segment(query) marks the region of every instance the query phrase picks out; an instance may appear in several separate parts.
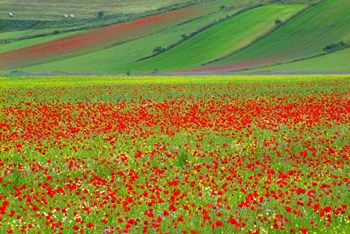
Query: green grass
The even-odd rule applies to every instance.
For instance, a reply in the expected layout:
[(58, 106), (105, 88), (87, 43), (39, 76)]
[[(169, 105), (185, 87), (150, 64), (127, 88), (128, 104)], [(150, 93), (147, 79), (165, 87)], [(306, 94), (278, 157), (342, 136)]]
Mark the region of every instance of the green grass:
[(193, 37), (181, 44), (157, 56), (147, 60), (136, 63), (126, 67), (126, 70), (137, 71), (151, 71), (156, 68), (160, 71), (183, 69), (196, 67), (203, 63), (225, 55), (248, 45), (261, 36), (267, 33), (275, 27), (274, 21), (277, 17), (285, 20), (305, 7), (302, 5), (282, 5), (274, 4), (253, 9), (233, 17), (213, 26)]
[[(232, 83), (262, 83), (266, 82), (277, 83), (311, 82), (309, 83), (336, 80), (346, 80), (350, 78), (349, 75), (319, 75), (315, 75), (274, 75), (236, 76), (154, 76), (83, 76), (54, 76), (50, 77), (44, 76), (27, 76), (29, 77), (22, 76), (0, 77), (0, 90), (4, 89), (24, 87), (28, 88), (39, 87), (65, 87), (74, 86), (78, 87), (83, 86), (133, 85), (155, 85), (188, 84), (209, 84)], [(308, 90), (307, 85), (304, 90)], [(264, 88), (260, 92), (266, 91)], [(148, 94), (152, 96), (152, 92)], [(279, 86), (274, 88), (279, 89)], [(89, 95), (87, 92), (85, 95)]]
[[(128, 71), (132, 74), (140, 72), (165, 71), (243, 64), (239, 69), (256, 68), (250, 71), (308, 71), (312, 72), (337, 71), (348, 71), (349, 49), (318, 57), (313, 56), (321, 55), (325, 46), (337, 42), (350, 40), (350, 16), (347, 11), (350, 7), (350, 2), (346, 0), (325, 0), (291, 19), (295, 15), (304, 9), (307, 5), (295, 4), (271, 4), (249, 10), (225, 20), (203, 31), (174, 47), (156, 56), (142, 61), (136, 62), (141, 58), (151, 55), (154, 48), (159, 46), (165, 48), (181, 40), (182, 35), (188, 35), (216, 20), (238, 11), (260, 3), (266, 4), (268, 0), (242, 1), (216, 0), (194, 6), (198, 12), (182, 20), (194, 20), (188, 23), (174, 26), (181, 21), (162, 25), (162, 28), (155, 28), (121, 38), (118, 42), (129, 41), (120, 45), (88, 51), (84, 54), (78, 53), (70, 55), (55, 61), (56, 58), (48, 58), (45, 63), (23, 68), (15, 68), (6, 72), (17, 70), (31, 73), (42, 72), (63, 72), (82, 73), (86, 72), (107, 73), (120, 73), (124, 74)], [(42, 43), (76, 33), (72, 32), (12, 42), (7, 44), (0, 45), (0, 53)], [(6, 33), (0, 33), (0, 40), (25, 38), (38, 34), (51, 32), (55, 29), (43, 29), (41, 30), (29, 30)], [(281, 19), (285, 24), (276, 29), (275, 19)], [(203, 66), (203, 64), (221, 58), (225, 58), (220, 61)], [(225, 6), (225, 10), (220, 10), (220, 6)], [(157, 32), (168, 27), (165, 31)], [(201, 17), (194, 21), (195, 17)], [(64, 1), (63, 5), (68, 2)]]
[(4, 52), (8, 51), (22, 48), (38, 44), (53, 40), (55, 40), (63, 37), (72, 35), (83, 31), (74, 31), (76, 32), (71, 32), (61, 33), (54, 35), (45, 36), (41, 37), (28, 39), (24, 40), (16, 41), (1, 45), (0, 43), (0, 52)]
[[(100, 58), (107, 57), (111, 59), (105, 64), (106, 58), (103, 63), (99, 62), (96, 63), (101, 65), (101, 69), (103, 72), (114, 71), (117, 69), (125, 71), (123, 67), (117, 62), (122, 61), (123, 66), (125, 63), (123, 60), (130, 62), (134, 62), (141, 57), (151, 54), (154, 48), (164, 41), (164, 47), (179, 40), (182, 34), (190, 33), (198, 29), (198, 27), (202, 27), (216, 17), (211, 15), (215, 13), (221, 15), (229, 14), (229, 9), (220, 10), (220, 6), (225, 5), (228, 0), (219, 0), (221, 1), (216, 1), (199, 4), (195, 6), (188, 7), (188, 12), (192, 12), (189, 16), (156, 25), (144, 29), (146, 30), (136, 30), (121, 37), (117, 37), (116, 41), (111, 41), (107, 44), (102, 45), (95, 48), (90, 48), (86, 51), (81, 50), (76, 53), (72, 53), (66, 56), (61, 58), (46, 56), (45, 60), (39, 62), (42, 63), (46, 63), (70, 58), (94, 52), (101, 51), (101, 53), (95, 55)], [(134, 44), (131, 49), (124, 50), (120, 53), (113, 51), (107, 51), (107, 56), (102, 51), (113, 44), (128, 42), (139, 38), (143, 38), (167, 29), (174, 29), (174, 26), (182, 25), (186, 22), (194, 20), (193, 25), (189, 25), (184, 28), (175, 28), (176, 33), (171, 30), (168, 30), (169, 35), (162, 34), (163, 36), (158, 37), (153, 41), (151, 43), (151, 47), (147, 47), (147, 52), (142, 49), (148, 44), (142, 41), (138, 44)], [(256, 0), (252, 1), (235, 1), (230, 3), (229, 6), (234, 6), (235, 10), (245, 8), (255, 4), (265, 2), (265, 0)], [(82, 66), (81, 61), (78, 61), (78, 67), (69, 61), (67, 66), (76, 70), (81, 68), (84, 72), (93, 71), (101, 71), (95, 66), (96, 59), (92, 59), (93, 63), (92, 66)], [(13, 68), (15, 70), (22, 70), (22, 68), (16, 68), (21, 66), (23, 67), (31, 64), (40, 63), (33, 60), (27, 63), (18, 65), (17, 63)], [(54, 66), (48, 71), (68, 71), (65, 66)], [(126, 55), (131, 53), (136, 53), (140, 55), (139, 57), (133, 57), (132, 60), (128, 60)], [(141, 48), (144, 52), (139, 54), (138, 50)], [(92, 63), (88, 60), (87, 65)], [(37, 72), (42, 72), (45, 70), (40, 70)], [(205, 18), (209, 16), (208, 20)], [(84, 64), (84, 57), (82, 61)], [(119, 57), (115, 55), (120, 55)]]
[(325, 0), (292, 20), (285, 25), (243, 51), (238, 53), (219, 62), (209, 65), (213, 66), (230, 65), (238, 63), (252, 63), (248, 66), (259, 66), (285, 62), (317, 55), (323, 53), (323, 48), (328, 45), (349, 38), (350, 34), (350, 16), (349, 12), (350, 6), (350, 1), (346, 0)]
[(349, 72), (350, 68), (349, 64), (350, 58), (350, 48), (349, 48), (321, 56), (289, 63), (261, 68), (249, 70), (249, 72), (253, 71), (264, 72), (294, 72), (292, 71), (301, 72), (307, 71), (312, 72)]
[(26, 30), (10, 32), (6, 32), (0, 33), (0, 40), (5, 40), (21, 38), (36, 35), (42, 33), (47, 33), (55, 31), (52, 29), (43, 29), (41, 30)]
[(61, 19), (64, 14), (73, 14), (78, 18), (88, 18), (95, 17), (98, 11), (104, 11), (108, 14), (119, 13), (136, 13), (159, 8), (178, 3), (188, 2), (188, 0), (134, 0), (130, 1), (124, 0), (107, 1), (93, 0), (49, 0), (51, 1), (43, 0), (36, 0), (22, 1), (9, 0), (0, 2), (0, 18), (8, 18), (8, 12), (13, 12), (15, 17), (19, 19)]
[[(135, 41), (132, 41), (121, 45), (80, 56), (81, 57), (69, 58), (63, 60), (36, 66), (29, 68), (28, 71), (33, 72), (50, 72), (54, 71), (73, 72), (126, 72), (125, 67), (128, 63), (132, 63), (145, 56), (151, 55), (154, 48), (158, 46), (166, 47), (180, 40), (184, 34), (189, 34), (210, 23), (227, 15), (257, 4), (266, 3), (266, 0), (242, 1), (233, 1), (222, 0), (218, 1), (214, 1), (197, 5), (195, 8), (199, 13), (188, 19), (192, 19), (199, 16), (203, 17), (188, 23), (173, 27), (168, 30), (152, 35), (148, 37), (144, 37)], [(17, 33), (5, 33), (8, 35), (12, 35), (16, 36)], [(221, 6), (225, 6), (225, 10), (220, 10)], [(27, 69), (20, 68), (15, 70), (23, 70), (27, 71)], [(128, 57), (124, 55), (128, 53)], [(31, 31), (26, 32), (31, 34)]]
[(204, 26), (209, 23), (224, 16), (227, 13), (217, 13), (196, 20), (156, 34), (136, 40), (120, 45), (101, 50), (93, 53), (60, 61), (53, 62), (27, 68), (22, 70), (32, 72), (47, 72), (54, 71), (77, 72), (84, 72), (88, 71), (93, 72), (126, 72), (126, 70), (122, 68), (128, 64), (134, 62), (142, 57), (150, 55), (155, 47), (160, 46), (165, 47), (181, 39), (183, 34), (188, 34), (199, 28)]

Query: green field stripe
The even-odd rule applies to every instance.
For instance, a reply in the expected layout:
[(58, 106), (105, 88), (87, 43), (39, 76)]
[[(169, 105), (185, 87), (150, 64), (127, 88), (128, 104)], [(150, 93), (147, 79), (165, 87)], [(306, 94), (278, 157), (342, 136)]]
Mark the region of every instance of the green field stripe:
[(308, 59), (305, 59), (298, 61), (277, 65), (260, 68), (249, 70), (249, 72), (302, 72), (306, 71), (313, 72), (350, 72), (350, 67), (349, 63), (350, 59), (350, 47), (336, 52)]
[[(277, 63), (286, 62), (318, 55), (323, 53), (323, 48), (328, 45), (345, 39), (350, 34), (350, 14), (348, 14), (350, 7), (350, 2), (347, 0), (325, 0), (311, 8), (302, 14), (296, 17), (266, 37), (249, 47), (232, 56), (213, 64), (210, 64), (211, 67), (216, 66), (223, 66), (247, 63), (251, 67), (258, 66), (271, 65)], [(240, 69), (246, 68), (242, 66)]]
[(127, 71), (125, 67), (129, 64), (139, 59), (152, 53), (153, 49), (158, 46), (165, 47), (181, 39), (184, 34), (188, 35), (199, 28), (204, 26), (225, 16), (228, 12), (218, 12), (195, 20), (161, 32), (116, 46), (108, 48), (102, 50), (77, 57), (67, 59), (60, 61), (56, 61), (23, 69), (20, 70), (31, 72), (50, 72), (54, 71), (75, 72), (120, 72), (124, 73)]
[(252, 42), (258, 37), (266, 33), (275, 27), (274, 21), (277, 17), (285, 20), (305, 7), (304, 5), (288, 5), (274, 4), (256, 8), (233, 17), (209, 28), (172, 49), (153, 58), (132, 65), (127, 69), (139, 71), (150, 71), (156, 68), (161, 71), (168, 70), (173, 70), (191, 68), (198, 66), (203, 63), (239, 49), (246, 46)]
[(117, 85), (142, 85), (163, 84), (167, 85), (174, 84), (200, 84), (223, 83), (235, 82), (240, 83), (272, 82), (293, 83), (301, 81), (306, 82), (324, 81), (338, 79), (349, 79), (349, 75), (327, 75), (323, 74), (309, 75), (297, 75), (264, 75), (246, 76), (242, 75), (238, 76), (219, 76), (215, 75), (211, 76), (79, 76), (81, 75), (73, 76), (14, 76), (4, 77), (0, 76), (0, 90), (12, 87), (51, 87), (74, 86), (83, 86), (90, 85), (94, 86)]

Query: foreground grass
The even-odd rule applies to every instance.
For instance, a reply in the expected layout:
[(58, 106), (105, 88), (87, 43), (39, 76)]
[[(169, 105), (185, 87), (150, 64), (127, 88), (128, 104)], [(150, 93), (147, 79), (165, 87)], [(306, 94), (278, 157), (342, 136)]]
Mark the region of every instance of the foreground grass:
[(204, 76), (78, 76), (80, 75), (72, 76), (50, 76), (8, 76), (0, 77), (0, 87), (4, 88), (15, 87), (41, 87), (50, 86), (54, 87), (67, 86), (105, 85), (152, 84), (188, 84), (225, 83), (238, 83), (242, 82), (253, 83), (269, 82), (292, 83), (304, 81), (305, 82), (325, 81), (336, 80), (348, 80), (350, 76), (346, 74), (334, 75), (315, 74), (317, 75), (257, 75), (251, 76), (247, 75), (219, 76), (214, 75)]

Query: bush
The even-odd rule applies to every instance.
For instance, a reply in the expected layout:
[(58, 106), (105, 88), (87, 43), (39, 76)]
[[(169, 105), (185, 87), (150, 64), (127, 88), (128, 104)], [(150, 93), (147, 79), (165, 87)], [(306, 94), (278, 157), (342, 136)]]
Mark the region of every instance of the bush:
[(328, 53), (338, 50), (348, 47), (348, 45), (343, 41), (337, 43), (333, 43), (329, 45), (328, 45), (325, 47), (323, 49), (324, 52)]
[(157, 54), (161, 53), (164, 49), (160, 46), (158, 46), (154, 48), (153, 53), (153, 54)]
[(280, 19), (276, 19), (275, 22), (276, 25), (281, 25), (282, 24), (282, 20)]
[(100, 19), (104, 18), (104, 11), (99, 11), (97, 14), (97, 18), (101, 18)]

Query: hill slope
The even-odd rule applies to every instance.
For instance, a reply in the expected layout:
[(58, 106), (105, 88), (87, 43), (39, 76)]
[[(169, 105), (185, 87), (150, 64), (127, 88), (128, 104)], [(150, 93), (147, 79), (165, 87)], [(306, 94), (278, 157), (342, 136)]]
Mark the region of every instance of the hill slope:
[[(5, 72), (20, 71), (33, 73), (50, 72), (64, 72), (135, 73), (158, 71), (165, 72), (209, 72), (253, 70), (254, 71), (331, 71), (350, 71), (350, 66), (346, 62), (335, 60), (339, 58), (348, 60), (349, 48), (322, 56), (325, 46), (344, 41), (346, 46), (350, 45), (350, 0), (324, 0), (310, 7), (305, 4), (295, 4), (304, 0), (287, 0), (277, 4), (267, 0), (197, 0), (201, 3), (123, 23), (116, 23), (103, 27), (88, 29), (77, 33), (68, 31), (84, 29), (80, 27), (65, 26), (59, 29), (54, 27), (50, 28), (0, 33), (0, 71)], [(31, 38), (42, 32), (47, 36)], [(281, 20), (282, 24), (276, 24), (276, 19)], [(57, 30), (61, 30), (61, 34), (55, 36)], [(155, 53), (155, 48), (162, 48)]]
[(194, 31), (226, 15), (223, 13), (216, 13), (208, 16), (197, 19), (187, 23), (179, 25), (174, 28), (167, 29), (161, 32), (144, 37), (122, 44), (103, 49), (98, 51), (80, 56), (52, 62), (21, 69), (22, 71), (31, 72), (51, 72), (55, 71), (66, 72), (120, 72), (124, 73), (128, 70), (124, 68), (129, 64), (134, 62), (143, 57), (150, 55), (154, 49), (159, 46), (163, 47), (163, 48), (180, 40), (184, 34), (188, 35)]
[[(45, 60), (45, 64), (29, 67), (25, 69), (20, 66), (15, 66), (10, 62), (12, 69), (20, 69), (21, 71), (42, 72), (60, 71), (67, 72), (121, 72), (125, 73), (125, 67), (128, 63), (132, 63), (141, 58), (152, 54), (153, 49), (158, 46), (166, 47), (180, 40), (183, 35), (188, 35), (201, 28), (228, 15), (249, 7), (265, 2), (265, 0), (235, 1), (222, 0), (218, 1), (212, 1), (184, 9), (182, 11), (192, 9), (192, 14), (188, 17), (175, 21), (181, 23), (175, 24), (172, 22), (164, 24), (168, 29), (157, 31), (155, 22), (149, 31), (142, 32), (131, 29), (129, 34), (125, 34), (120, 36), (114, 35), (116, 39), (124, 43), (110, 46), (106, 45), (98, 50), (84, 55), (76, 56), (68, 53), (68, 58), (58, 61), (49, 57), (49, 60)], [(140, 37), (129, 40), (131, 33), (136, 33)], [(32, 65), (25, 60), (25, 66)], [(221, 6), (225, 6), (224, 11)], [(117, 25), (112, 27), (119, 27)], [(9, 53), (15, 53), (15, 51)], [(31, 50), (32, 48), (27, 48)]]
[(8, 43), (4, 44), (0, 44), (0, 53), (19, 49), (36, 45), (61, 38), (65, 37), (79, 33), (83, 32), (81, 31), (74, 31), (72, 32), (65, 32), (57, 34), (49, 35), (36, 38), (32, 38), (28, 39), (15, 41)]
[(336, 52), (316, 57), (308, 59), (293, 62), (279, 65), (271, 66), (250, 70), (248, 72), (306, 72), (304, 71), (311, 72), (350, 72), (350, 63), (349, 65), (350, 57), (350, 47)]
[(323, 53), (323, 48), (328, 45), (334, 43), (350, 38), (350, 0), (325, 0), (301, 15), (293, 19), (280, 28), (248, 48), (224, 59), (224, 60), (211, 64), (201, 71), (230, 70), (237, 70), (280, 63), (313, 56)]
[(160, 71), (165, 71), (183, 69), (197, 67), (202, 63), (225, 55), (248, 45), (261, 36), (266, 34), (275, 27), (274, 19), (279, 18), (285, 20), (299, 11), (304, 8), (304, 5), (280, 5), (274, 4), (253, 9), (232, 17), (218, 24), (213, 26), (181, 44), (157, 56), (135, 64), (132, 64), (126, 69), (134, 71), (150, 71), (156, 68)]
[(11, 51), (0, 53), (0, 70), (15, 68), (32, 65), (68, 57), (80, 55), (99, 50), (111, 45), (124, 42), (160, 31), (180, 23), (184, 21), (192, 19), (208, 13), (206, 10), (195, 6), (160, 14), (154, 15), (133, 21), (94, 29), (81, 33), (33, 46)]

